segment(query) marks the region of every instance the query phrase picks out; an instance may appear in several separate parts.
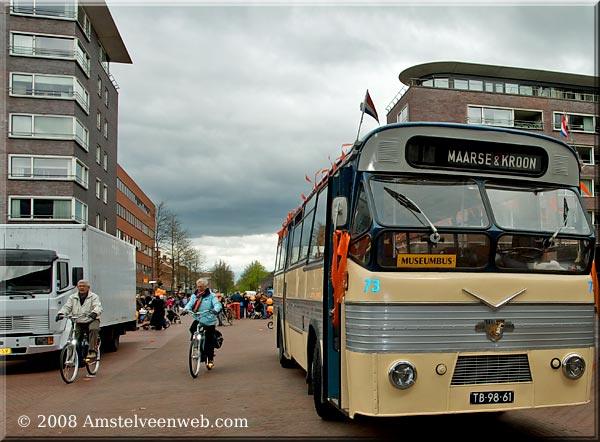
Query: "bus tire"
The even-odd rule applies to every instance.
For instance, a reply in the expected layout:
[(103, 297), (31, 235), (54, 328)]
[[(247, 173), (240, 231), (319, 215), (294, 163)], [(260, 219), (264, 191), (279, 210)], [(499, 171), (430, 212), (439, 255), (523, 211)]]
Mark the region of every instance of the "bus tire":
[(328, 402), (324, 400), (323, 387), (322, 378), (323, 380), (323, 369), (319, 342), (316, 342), (314, 346), (313, 354), (311, 383), (313, 394), (315, 409), (318, 415), (324, 420), (340, 420), (342, 416), (341, 412)]
[(296, 367), (296, 364), (295, 364), (293, 359), (290, 359), (286, 357), (284, 352), (283, 345), (281, 337), (282, 336), (280, 331), (278, 331), (277, 341), (280, 365), (284, 368), (292, 368)]

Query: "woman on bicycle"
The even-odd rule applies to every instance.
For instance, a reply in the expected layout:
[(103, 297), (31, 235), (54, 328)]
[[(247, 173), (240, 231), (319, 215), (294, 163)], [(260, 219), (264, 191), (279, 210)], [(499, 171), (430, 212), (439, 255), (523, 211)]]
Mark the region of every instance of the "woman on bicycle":
[(214, 366), (214, 338), (218, 312), (222, 310), (222, 306), (217, 297), (208, 287), (208, 282), (206, 278), (201, 278), (196, 281), (197, 290), (191, 297), (183, 310), (182, 315), (192, 312), (194, 320), (190, 328), (191, 336), (192, 337), (197, 328), (198, 322), (204, 327), (206, 339), (205, 344), (205, 351), (207, 359), (207, 367), (210, 371)]
[(88, 333), (89, 347), (88, 355), (86, 357), (86, 361), (93, 362), (96, 358), (95, 350), (99, 332), (100, 322), (98, 318), (102, 312), (102, 306), (98, 295), (90, 291), (90, 285), (88, 281), (84, 280), (80, 280), (77, 284), (78, 293), (69, 296), (65, 304), (59, 311), (56, 317), (57, 322), (64, 318), (66, 315), (78, 317), (76, 321), (76, 338), (80, 343), (83, 332)]

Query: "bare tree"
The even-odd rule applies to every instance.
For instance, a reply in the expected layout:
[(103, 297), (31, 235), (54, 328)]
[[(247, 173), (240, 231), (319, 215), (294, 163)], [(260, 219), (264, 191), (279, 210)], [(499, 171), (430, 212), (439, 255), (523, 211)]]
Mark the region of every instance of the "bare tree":
[(169, 232), (168, 229), (168, 219), (172, 216), (164, 201), (162, 201), (156, 206), (155, 217), (154, 244), (153, 257), (154, 255), (153, 280), (160, 280), (162, 271), (160, 263), (161, 263), (161, 258), (162, 252), (165, 247), (168, 237)]

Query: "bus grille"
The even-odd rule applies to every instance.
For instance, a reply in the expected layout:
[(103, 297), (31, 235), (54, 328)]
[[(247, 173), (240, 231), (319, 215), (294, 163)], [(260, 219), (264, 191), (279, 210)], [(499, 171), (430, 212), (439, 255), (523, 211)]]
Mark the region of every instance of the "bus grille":
[(0, 317), (0, 331), (5, 332), (20, 332), (33, 331), (43, 329), (48, 330), (49, 326), (48, 314), (44, 316), (14, 316)]
[[(349, 351), (370, 353), (481, 352), (520, 352), (533, 349), (586, 348), (594, 346), (594, 329), (595, 319), (594, 304), (510, 304), (494, 312), (480, 304), (402, 304), (346, 303), (345, 310), (346, 347)], [(501, 336), (494, 341), (490, 340), (486, 332), (485, 321), (503, 321), (507, 326)]]
[(492, 355), (470, 356), (459, 356), (457, 362), (452, 380), (451, 385), (467, 385), (530, 382), (532, 381), (528, 359), (526, 354), (516, 354), (512, 355)]

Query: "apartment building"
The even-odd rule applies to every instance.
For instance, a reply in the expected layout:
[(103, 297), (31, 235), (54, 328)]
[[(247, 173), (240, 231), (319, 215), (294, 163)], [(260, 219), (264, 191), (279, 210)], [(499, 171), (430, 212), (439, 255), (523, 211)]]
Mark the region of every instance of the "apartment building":
[(153, 270), (154, 260), (155, 238), (155, 205), (121, 166), (117, 164), (116, 221), (116, 236), (136, 246), (136, 292), (142, 294), (153, 288), (151, 282), (156, 278)]
[[(597, 201), (600, 185), (597, 178), (599, 155), (597, 138), (600, 129), (598, 110), (598, 81), (596, 77), (567, 73), (522, 68), (447, 61), (415, 65), (398, 74), (403, 87), (386, 109), (388, 123), (411, 121), (437, 121), (506, 127), (524, 130), (557, 138), (568, 143), (578, 151), (581, 164), (583, 201), (598, 234), (600, 215)], [(568, 128), (568, 137), (564, 137), (560, 131), (563, 114), (567, 114)]]
[(4, 106), (1, 111), (3, 122), (0, 169), (2, 194), (0, 200), (0, 223), (39, 223), (50, 222), (89, 223), (111, 234), (116, 235), (117, 187), (118, 86), (110, 71), (110, 63), (133, 63), (105, 2), (96, 0), (92, 4), (69, 0), (54, 3), (38, 0), (12, 0), (2, 3), (1, 62), (5, 69), (1, 79)]

